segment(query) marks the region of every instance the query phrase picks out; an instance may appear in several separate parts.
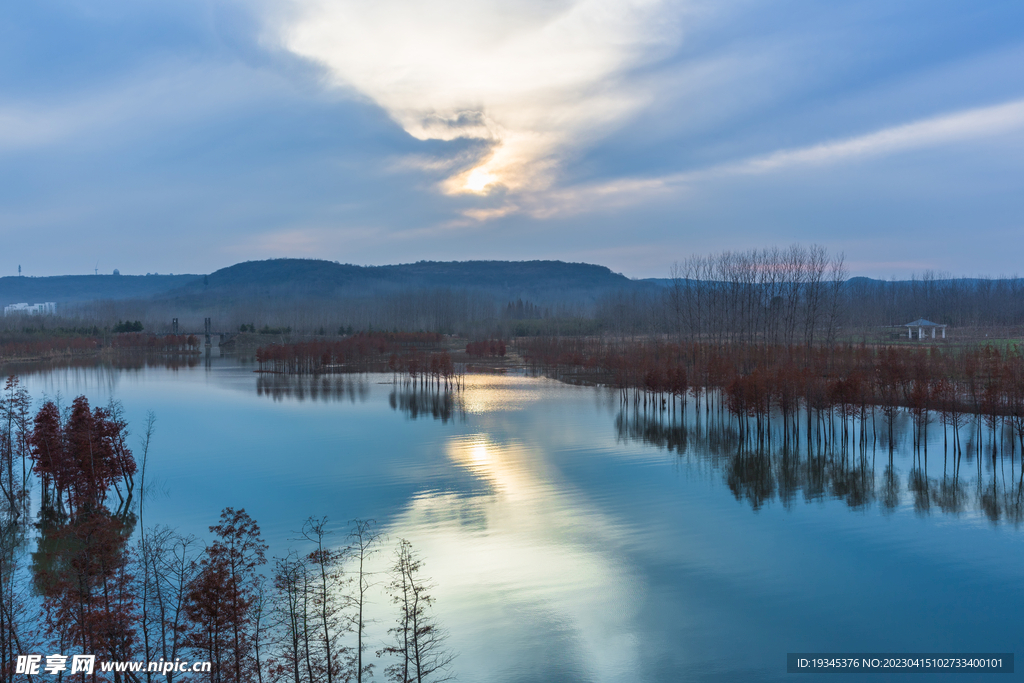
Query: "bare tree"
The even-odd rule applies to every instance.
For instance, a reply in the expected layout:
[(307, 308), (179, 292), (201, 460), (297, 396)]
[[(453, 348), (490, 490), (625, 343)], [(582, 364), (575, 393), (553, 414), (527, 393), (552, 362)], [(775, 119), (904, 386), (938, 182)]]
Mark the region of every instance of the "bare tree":
[(805, 341), (808, 348), (813, 346), (818, 325), (823, 296), (823, 281), (827, 265), (827, 254), (825, 249), (819, 245), (813, 245), (810, 249), (807, 262), (808, 266), (805, 292)]
[(395, 560), (391, 570), (391, 580), (387, 587), (393, 601), (398, 607), (398, 623), (388, 631), (395, 637), (394, 643), (378, 652), (378, 656), (389, 654), (396, 657), (398, 661), (384, 669), (388, 679), (397, 683), (437, 683), (455, 678), (449, 669), (456, 655), (446, 646), (447, 632), (438, 625), (429, 610), (434, 601), (428, 592), (432, 587), (431, 581), (421, 575), (422, 562), (416, 555), (409, 541), (401, 539), (395, 553)]
[[(142, 563), (142, 576), (140, 590), (143, 648), (148, 659), (151, 652), (149, 617), (149, 596), (150, 590), (156, 577), (151, 560), (152, 556), (147, 545), (146, 533), (144, 523), (145, 475), (149, 449), (155, 428), (155, 414), (150, 410), (147, 415), (147, 421), (142, 441), (142, 455), (140, 473), (139, 524), (140, 529), (139, 558)], [(147, 670), (146, 677), (147, 681), (151, 681), (151, 674)]]
[(309, 517), (302, 528), (302, 536), (315, 545), (314, 549), (306, 557), (306, 562), (311, 574), (311, 600), (316, 611), (316, 638), (323, 657), (327, 683), (332, 683), (341, 678), (341, 664), (339, 657), (342, 649), (339, 642), (342, 629), (341, 615), (344, 605), (338, 590), (345, 581), (342, 568), (346, 551), (329, 548), (324, 539), (332, 533), (328, 528), (326, 517), (319, 518)]
[[(199, 543), (194, 535), (182, 535), (167, 527), (157, 527), (147, 531), (140, 539), (138, 557), (143, 566), (140, 575), (140, 600), (142, 604), (142, 635), (146, 658), (152, 661), (162, 657), (166, 661), (174, 661), (181, 654), (186, 624), (185, 605), (187, 595), (198, 568)], [(165, 680), (171, 683), (177, 675), (173, 672), (168, 672)]]
[(834, 344), (840, 317), (842, 303), (843, 286), (846, 280), (848, 273), (845, 267), (845, 255), (841, 253), (832, 259), (829, 268), (828, 304), (827, 319), (827, 343), (830, 345)]
[(351, 554), (358, 567), (355, 586), (352, 601), (356, 609), (356, 615), (353, 622), (353, 628), (357, 637), (357, 646), (354, 654), (355, 676), (357, 683), (362, 683), (364, 674), (372, 674), (373, 664), (363, 664), (363, 654), (367, 647), (364, 641), (366, 626), (365, 612), (368, 594), (373, 585), (372, 576), (367, 564), (372, 555), (379, 551), (379, 546), (382, 541), (382, 534), (376, 530), (376, 522), (372, 520), (357, 520), (352, 521), (349, 537)]
[(17, 655), (31, 650), (32, 643), (27, 641), (31, 635), (32, 613), (29, 588), (17, 579), (24, 570), (23, 563), (26, 525), (17, 522), (5, 511), (0, 517), (0, 681), (7, 683), (15, 682), (15, 662)]
[[(27, 512), (28, 485), (29, 477), (27, 461), (29, 448), (27, 441), (28, 435), (31, 431), (28, 414), (31, 404), (31, 399), (26, 388), (20, 383), (19, 377), (13, 376), (8, 377), (0, 395), (0, 479), (0, 494), (4, 499), (2, 503), (5, 514), (10, 516), (13, 522), (18, 523)], [(20, 460), (20, 472), (16, 471), (15, 464)]]
[(304, 561), (292, 552), (286, 558), (276, 558), (273, 576), (272, 617), (272, 627), (278, 636), (275, 649), (278, 655), (278, 663), (273, 673), (288, 677), (295, 683), (299, 683), (303, 680), (302, 669), (304, 646), (303, 642), (305, 614), (304, 608), (303, 593), (306, 581), (307, 568)]

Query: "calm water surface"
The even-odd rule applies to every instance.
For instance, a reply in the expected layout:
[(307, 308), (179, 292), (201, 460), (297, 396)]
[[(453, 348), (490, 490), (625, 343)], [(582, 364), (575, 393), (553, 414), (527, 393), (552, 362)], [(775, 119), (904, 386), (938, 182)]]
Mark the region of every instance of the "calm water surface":
[[(327, 515), (336, 525), (339, 543), (351, 518), (375, 518), (391, 540), (408, 538), (425, 559), (425, 571), (436, 581), (436, 613), (450, 634), (459, 681), (749, 681), (786, 679), (786, 652), (1024, 652), (1024, 537), (1018, 488), (1020, 456), (964, 458), (954, 483), (952, 465), (943, 461), (941, 426), (932, 424), (927, 461), (914, 455), (905, 424), (890, 469), (886, 444), (831, 456), (783, 455), (777, 442), (769, 455), (740, 454), (734, 431), (688, 413), (684, 418), (623, 410), (616, 392), (531, 377), (471, 375), (463, 395), (448, 400), (395, 388), (389, 375), (339, 376), (313, 380), (256, 375), (250, 366), (226, 357), (190, 368), (56, 369), (22, 375), (34, 397), (87, 395), (91, 401), (120, 400), (137, 431), (149, 409), (157, 414), (157, 431), (147, 473), (146, 526), (162, 523), (205, 537), (224, 506), (243, 507), (260, 523), (273, 555), (284, 556), (306, 517)], [(389, 604), (382, 595), (375, 602), (377, 639), (389, 628)], [(387, 564), (390, 544), (378, 559)]]

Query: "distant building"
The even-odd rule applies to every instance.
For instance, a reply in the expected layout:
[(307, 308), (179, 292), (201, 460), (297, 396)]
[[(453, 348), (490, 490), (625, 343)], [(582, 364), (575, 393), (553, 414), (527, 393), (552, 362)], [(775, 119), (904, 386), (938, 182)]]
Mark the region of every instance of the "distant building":
[(5, 316), (20, 314), (34, 315), (55, 314), (55, 302), (45, 302), (32, 304), (24, 303), (18, 303), (5, 306), (4, 313)]
[(930, 329), (932, 339), (936, 338), (936, 330), (941, 328), (941, 338), (946, 339), (946, 329), (947, 325), (935, 323), (922, 318), (903, 325), (908, 328), (908, 338), (913, 339), (914, 328), (917, 328), (918, 336), (919, 340), (924, 339), (924, 331)]

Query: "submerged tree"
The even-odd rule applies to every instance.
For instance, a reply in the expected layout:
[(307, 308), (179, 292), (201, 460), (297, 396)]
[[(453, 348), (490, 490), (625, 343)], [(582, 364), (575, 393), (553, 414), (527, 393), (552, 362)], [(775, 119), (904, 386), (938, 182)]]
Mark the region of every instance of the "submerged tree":
[(34, 471), (41, 476), (43, 489), (43, 509), (63, 517), (75, 518), (80, 514), (104, 507), (111, 490), (119, 499), (115, 515), (130, 510), (136, 467), (134, 456), (126, 444), (128, 430), (118, 403), (91, 409), (86, 396), (78, 396), (66, 416), (52, 400), (44, 403), (34, 420), (34, 427), (29, 440)]
[(397, 624), (388, 631), (394, 638), (394, 643), (378, 652), (378, 657), (388, 653), (398, 660), (384, 670), (388, 680), (398, 683), (420, 683), (445, 681), (454, 678), (449, 668), (456, 655), (446, 646), (447, 632), (436, 623), (429, 610), (434, 601), (428, 592), (432, 587), (431, 581), (421, 575), (422, 562), (416, 555), (409, 541), (401, 539), (396, 549), (387, 590), (398, 609)]

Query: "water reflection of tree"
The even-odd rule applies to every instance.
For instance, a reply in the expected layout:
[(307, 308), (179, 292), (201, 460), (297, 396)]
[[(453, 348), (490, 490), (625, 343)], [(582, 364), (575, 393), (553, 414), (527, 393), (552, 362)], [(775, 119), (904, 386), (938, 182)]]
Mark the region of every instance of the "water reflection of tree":
[(134, 623), (137, 613), (130, 554), (125, 547), (137, 521), (132, 509), (136, 463), (126, 443), (128, 427), (119, 404), (91, 408), (85, 396), (79, 396), (67, 410), (52, 401), (45, 402), (34, 419), (30, 437), (33, 471), (40, 475), (41, 489), (37, 550), (32, 554), (32, 571), (36, 593), (41, 596), (47, 631), (57, 637), (62, 646), (73, 644), (89, 652), (102, 653), (113, 660), (131, 659), (136, 642)]
[(966, 508), (968, 498), (967, 493), (963, 484), (958, 478), (944, 476), (939, 484), (937, 491), (938, 495), (933, 500), (945, 514), (961, 514)]
[[(1019, 524), (1024, 516), (1024, 490), (1012, 476), (1008, 479), (1006, 475), (1005, 468), (1001, 466), (1006, 459), (1004, 456), (991, 464), (991, 481), (983, 482), (979, 478), (978, 495), (981, 510), (991, 522), (997, 522), (1002, 519), (1010, 523)], [(991, 459), (995, 461), (997, 457), (994, 450)]]
[(368, 399), (370, 392), (369, 382), (364, 374), (310, 376), (306, 375), (262, 374), (257, 377), (256, 389), (257, 395), (271, 398), (274, 402), (286, 399), (306, 400), (326, 402), (364, 402)]
[(827, 470), (827, 474), (822, 474), (822, 479), (829, 483), (828, 491), (831, 497), (842, 499), (852, 508), (864, 508), (877, 498), (874, 486), (874, 473), (864, 453), (861, 453), (852, 458), (848, 457), (841, 458), (837, 463), (830, 458), (822, 456), (817, 459), (822, 463), (822, 471)]
[(930, 511), (932, 502), (931, 483), (923, 469), (915, 468), (910, 471), (908, 482), (908, 488), (913, 495), (915, 511), (919, 514), (927, 515)]
[(104, 507), (79, 513), (74, 519), (64, 520), (52, 515), (43, 515), (36, 552), (32, 554), (32, 567), (36, 591), (43, 596), (47, 628), (69, 643), (73, 643), (90, 652), (101, 652), (113, 659), (130, 659), (135, 647), (135, 622), (137, 618), (133, 581), (126, 545), (134, 529), (135, 517), (129, 513), (113, 514)]
[[(818, 439), (816, 432), (800, 440), (783, 438), (781, 420), (774, 418), (765, 439), (744, 438), (735, 421), (715, 416), (716, 412), (647, 408), (625, 401), (613, 421), (619, 439), (645, 443), (677, 454), (683, 460), (709, 466), (708, 471), (717, 472), (738, 500), (746, 501), (755, 511), (777, 498), (784, 507), (792, 507), (801, 495), (806, 502), (828, 499), (841, 500), (852, 508), (862, 509), (876, 504), (885, 513), (896, 511), (904, 500), (912, 501), (915, 512), (921, 516), (936, 513), (958, 515), (974, 510), (983, 513), (990, 521), (1020, 524), (1024, 519), (1024, 490), (1016, 480), (1016, 455), (1007, 448), (1001, 455), (990, 449), (983, 457), (972, 456), (969, 438), (964, 459), (970, 463), (977, 457), (977, 467), (960, 470), (958, 458), (940, 458), (929, 471), (928, 450), (905, 443), (900, 437), (900, 420), (894, 420), (892, 442), (888, 437), (888, 424), (877, 439), (863, 439), (853, 445), (845, 440)], [(876, 450), (881, 459), (875, 468)]]
[(130, 371), (151, 368), (177, 369), (198, 367), (201, 361), (198, 355), (169, 355), (125, 354), (112, 357), (73, 357), (43, 361), (5, 363), (4, 368), (5, 374), (27, 377), (38, 375), (44, 376), (52, 374), (54, 371), (67, 369), (82, 370)]
[(438, 390), (437, 388), (414, 388), (409, 385), (396, 385), (389, 395), (389, 404), (393, 410), (400, 411), (412, 420), (429, 417), (447, 424), (448, 420), (456, 419), (464, 423), (466, 417), (465, 408), (460, 396), (451, 391)]
[(762, 450), (748, 451), (740, 449), (732, 459), (726, 478), (729, 487), (738, 500), (745, 498), (755, 510), (759, 509), (767, 502), (774, 498), (776, 487), (776, 478), (772, 470), (770, 453)]
[(891, 512), (899, 506), (900, 500), (900, 489), (901, 485), (900, 478), (892, 465), (887, 465), (883, 473), (879, 499), (880, 500), (881, 508), (884, 512)]

